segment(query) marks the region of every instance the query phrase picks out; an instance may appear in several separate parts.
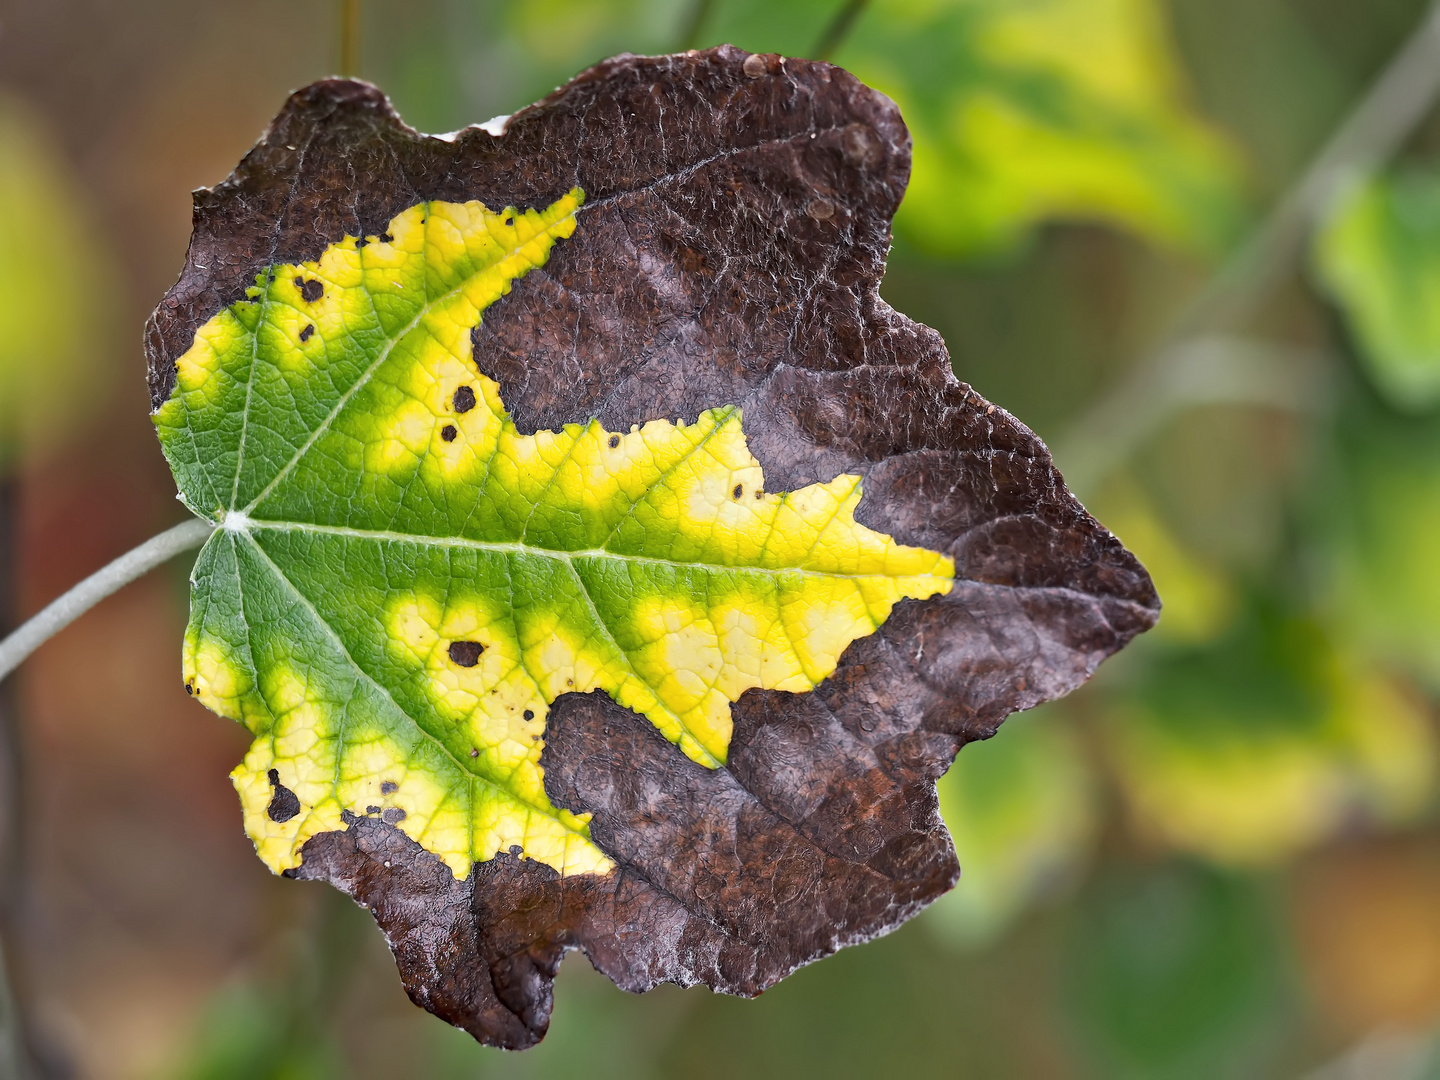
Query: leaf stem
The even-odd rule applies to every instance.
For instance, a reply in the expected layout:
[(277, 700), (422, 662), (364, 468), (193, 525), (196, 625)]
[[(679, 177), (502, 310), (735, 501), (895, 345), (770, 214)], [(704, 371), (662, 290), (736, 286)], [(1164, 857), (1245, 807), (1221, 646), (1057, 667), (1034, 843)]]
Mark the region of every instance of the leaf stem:
[(1390, 158), (1426, 114), (1440, 92), (1440, 0), (1433, 0), (1418, 26), (1304, 172), (1280, 200), (1263, 223), (1209, 281), (1155, 348), (1055, 443), (1056, 455), (1072, 487), (1081, 491), (1097, 483), (1133, 451), (1150, 426), (1129, 422), (1134, 413), (1155, 406), (1157, 392), (1171, 383), (1166, 370), (1184, 359), (1187, 341), (1231, 328), (1244, 321), (1285, 277), (1299, 257), (1312, 228), (1348, 186)]
[(26, 1080), (35, 1073), (29, 1063), (25, 1040), (24, 1027), (10, 982), (3, 943), (0, 943), (0, 1076), (10, 1080)]
[(840, 8), (817, 40), (812, 57), (817, 60), (828, 61), (839, 49), (868, 5), (869, 0), (844, 0)]
[(192, 518), (146, 541), (82, 581), (43, 609), (0, 642), (0, 680), (4, 679), (39, 646), (101, 600), (178, 554), (202, 545), (216, 526), (200, 518)]
[(340, 0), (340, 74), (347, 77), (356, 77), (359, 72), (360, 35), (359, 28), (359, 0)]
[(687, 16), (680, 40), (680, 51), (686, 51), (698, 47), (702, 35), (714, 8), (715, 0), (693, 0), (691, 8)]

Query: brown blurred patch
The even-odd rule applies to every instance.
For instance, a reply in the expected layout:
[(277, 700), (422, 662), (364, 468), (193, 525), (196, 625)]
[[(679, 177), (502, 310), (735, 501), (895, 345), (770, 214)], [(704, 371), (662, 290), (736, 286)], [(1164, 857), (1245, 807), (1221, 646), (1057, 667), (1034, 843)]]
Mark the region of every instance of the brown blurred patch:
[(1295, 926), (1304, 968), (1321, 1013), (1351, 1035), (1381, 1027), (1418, 1027), (1432, 1025), (1440, 1016), (1440, 838), (1426, 837), (1380, 841), (1334, 849), (1317, 855), (1299, 869), (1292, 889)]

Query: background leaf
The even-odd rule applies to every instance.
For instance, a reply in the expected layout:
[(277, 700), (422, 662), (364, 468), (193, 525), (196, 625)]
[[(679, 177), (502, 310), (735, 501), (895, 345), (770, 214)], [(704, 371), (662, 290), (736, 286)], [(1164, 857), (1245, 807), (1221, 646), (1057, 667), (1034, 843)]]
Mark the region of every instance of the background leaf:
[[(106, 331), (114, 303), (102, 285), (109, 276), (109, 254), (97, 235), (65, 161), (23, 106), (0, 94), (0, 469), (9, 466), (21, 448), (40, 452), (62, 440), (104, 400), (112, 381), (109, 367), (99, 363), (92, 343)], [(77, 296), (92, 296), (93, 301), (76, 304)]]
[(1388, 401), (1408, 411), (1426, 410), (1440, 401), (1440, 178), (1430, 169), (1413, 168), (1357, 181), (1335, 205), (1316, 240), (1314, 258), (1319, 279), (1346, 315), (1368, 375)]

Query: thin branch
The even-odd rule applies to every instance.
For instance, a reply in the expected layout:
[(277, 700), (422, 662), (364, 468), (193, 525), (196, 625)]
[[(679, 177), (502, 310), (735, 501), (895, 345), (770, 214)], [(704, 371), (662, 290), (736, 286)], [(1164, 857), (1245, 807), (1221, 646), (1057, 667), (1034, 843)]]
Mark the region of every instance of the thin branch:
[(1181, 339), (1164, 352), (1142, 380), (1126, 384), (1127, 397), (1114, 399), (1113, 423), (1067, 445), (1067, 456), (1061, 460), (1067, 484), (1078, 492), (1090, 492), (1135, 449), (1181, 412), (1204, 405), (1235, 405), (1314, 415), (1327, 411), (1331, 398), (1330, 357), (1312, 351), (1227, 335), (1196, 336)]
[(0, 642), (0, 680), (4, 679), (39, 646), (101, 600), (174, 556), (202, 545), (215, 527), (211, 522), (193, 518), (154, 537), (118, 558), (65, 593)]
[(692, 4), (680, 37), (680, 51), (687, 51), (698, 47), (705, 28), (715, 7), (715, 0), (692, 0)]
[[(1311, 231), (1346, 187), (1388, 160), (1425, 116), (1440, 93), (1440, 0), (1434, 0), (1416, 29), (1303, 174), (1279, 202), (1265, 222), (1208, 283), (1167, 334), (1165, 342), (1132, 369), (1124, 380), (1080, 419), (1056, 444), (1056, 456), (1069, 477), (1074, 463), (1086, 460), (1086, 446), (1097, 442), (1109, 445), (1105, 457), (1111, 465), (1124, 459), (1138, 443), (1118, 444), (1115, 433), (1122, 429), (1139, 431), (1129, 420), (1133, 411), (1150, 406), (1155, 388), (1166, 384), (1165, 370), (1184, 350), (1176, 348), (1187, 339), (1233, 328), (1249, 316), (1290, 271), (1301, 254)], [(1085, 468), (1081, 489), (1104, 475)]]
[(813, 58), (819, 60), (829, 60), (841, 47), (856, 23), (867, 7), (870, 0), (844, 0), (843, 4), (818, 39), (813, 51)]

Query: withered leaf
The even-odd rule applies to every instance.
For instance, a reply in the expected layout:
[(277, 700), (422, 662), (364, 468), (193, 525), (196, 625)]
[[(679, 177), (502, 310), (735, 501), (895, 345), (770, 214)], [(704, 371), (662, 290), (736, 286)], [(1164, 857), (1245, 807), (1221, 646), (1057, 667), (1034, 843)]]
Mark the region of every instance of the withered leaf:
[[(831, 66), (721, 48), (699, 54), (609, 60), (506, 122), (500, 135), (474, 127), (442, 140), (410, 131), (373, 86), (329, 79), (296, 93), (231, 178), (196, 198), (194, 235), (183, 273), (146, 328), (151, 390), (164, 445), (190, 507), (224, 525), (198, 562), (187, 664), (202, 700), (243, 720), (270, 745), (329, 675), (298, 642), (282, 687), (270, 686), (277, 621), (258, 637), (219, 641), (245, 664), (207, 653), (216, 578), (261, 559), (355, 670), (373, 667), (337, 620), (347, 598), (305, 576), (327, 558), (314, 536), (393, 546), (416, 540), (412, 532), (348, 529), (340, 511), (381, 488), (275, 485), (314, 446), (343, 474), (348, 444), (319, 437), (359, 387), (334, 343), (360, 334), (342, 311), (346, 265), (376, 298), (395, 282), (368, 278), (432, 215), (468, 213), (525, 265), (496, 272), (468, 322), (475, 381), (437, 387), (416, 460), (462, 452), (483, 417), (502, 417), (514, 444), (619, 447), (619, 432), (676, 434), (699, 418), (753, 453), (764, 492), (737, 483), (730, 499), (834, 488), (837, 478), (858, 478), (854, 534), (943, 559), (945, 587), (906, 586), (808, 682), (756, 677), (717, 720), (719, 736), (690, 743), (646, 707), (622, 708), (600, 678), (589, 693), (543, 690), (518, 724), (537, 724), (532, 801), (595, 855), (589, 864), (527, 846), (476, 848), (469, 872), (399, 804), (409, 779), (374, 776), (374, 804), (327, 803), (336, 822), (310, 834), (292, 831), (325, 817), (293, 775), (251, 759), (235, 773), (261, 853), (292, 877), (327, 879), (372, 910), (390, 942), (414, 1001), (491, 1045), (532, 1046), (548, 1028), (553, 975), (566, 948), (578, 947), (622, 988), (639, 992), (665, 980), (753, 996), (802, 964), (895, 927), (954, 884), (959, 871), (936, 805), (935, 781), (965, 742), (990, 735), (1006, 714), (1069, 691), (1157, 616), (1158, 601), (1144, 568), (1070, 496), (1037, 437), (955, 378), (940, 337), (891, 310), (878, 296), (892, 218), (909, 175), (910, 138), (891, 102)], [(268, 432), (246, 434), (251, 405), (235, 416), (216, 405), (225, 334), (253, 333), (255, 358), (266, 326), (286, 335), (268, 394), (291, 394), (298, 419), (290, 464), (265, 473)], [(421, 596), (409, 615), (447, 687), (480, 677), (503, 646), (453, 619), (442, 596), (427, 632)], [(388, 563), (390, 596), (419, 590), (412, 561)], [(304, 418), (319, 379), (338, 401), (326, 419)], [(343, 567), (360, 584), (370, 565), (347, 547)], [(430, 247), (420, 246), (426, 305), (432, 297)], [(408, 496), (396, 496), (394, 521), (410, 521)], [(291, 516), (266, 524), (267, 497)], [(211, 467), (235, 483), (216, 493)]]

